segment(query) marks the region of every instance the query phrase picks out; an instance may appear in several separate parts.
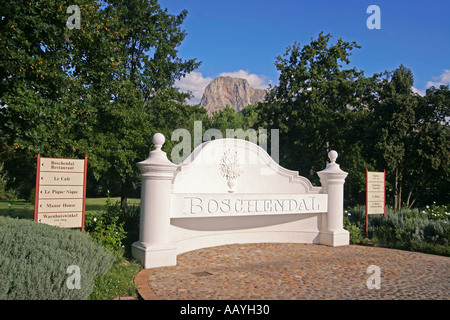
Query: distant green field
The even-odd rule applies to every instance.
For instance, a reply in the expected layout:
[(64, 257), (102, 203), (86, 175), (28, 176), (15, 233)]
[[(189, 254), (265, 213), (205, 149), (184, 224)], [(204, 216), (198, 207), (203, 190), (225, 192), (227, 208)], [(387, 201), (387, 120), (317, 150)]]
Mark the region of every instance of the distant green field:
[[(0, 200), (0, 215), (20, 218), (27, 219), (34, 219), (34, 206), (35, 205), (23, 200), (12, 201), (8, 201)], [(86, 207), (85, 209), (86, 213), (94, 213), (101, 210), (106, 203), (107, 198), (86, 198)], [(140, 199), (128, 199), (128, 205), (140, 204)], [(111, 198), (112, 202), (120, 201), (120, 197)]]
[[(89, 212), (91, 213), (102, 210), (102, 207), (105, 205), (108, 198), (87, 198), (86, 201), (86, 206), (85, 210), (87, 214)], [(140, 199), (128, 199), (128, 205), (140, 204)], [(112, 202), (112, 203), (119, 202), (120, 202), (120, 197), (112, 197), (110, 198)]]

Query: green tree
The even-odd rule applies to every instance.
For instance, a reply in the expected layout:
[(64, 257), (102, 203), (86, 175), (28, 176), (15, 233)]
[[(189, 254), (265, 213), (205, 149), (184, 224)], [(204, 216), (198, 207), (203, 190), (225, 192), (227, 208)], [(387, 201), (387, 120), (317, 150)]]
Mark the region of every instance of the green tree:
[[(195, 59), (185, 60), (179, 59), (177, 48), (187, 34), (180, 27), (187, 13), (183, 11), (178, 15), (171, 15), (155, 1), (129, 1), (111, 0), (105, 2), (84, 0), (76, 1), (38, 1), (18, 3), (10, 0), (4, 5), (5, 10), (0, 23), (1, 38), (0, 43), (1, 65), (0, 100), (5, 107), (0, 109), (1, 125), (0, 145), (6, 148), (0, 152), (9, 156), (5, 166), (12, 175), (24, 177), (18, 181), (26, 181), (28, 190), (32, 188), (36, 155), (59, 157), (79, 157), (87, 153), (89, 174), (107, 185), (119, 185), (123, 207), (130, 192), (138, 181), (136, 163), (147, 156), (153, 132), (160, 131), (165, 133), (177, 123), (185, 98), (189, 95), (179, 92), (174, 86), (174, 81), (197, 67), (199, 63)], [(70, 15), (65, 12), (70, 5), (78, 5), (80, 9), (80, 29), (69, 29), (65, 24)]]
[[(2, 3), (2, 13), (0, 23), (0, 99), (2, 107), (0, 111), (0, 153), (5, 159), (5, 167), (11, 177), (16, 178), (14, 187), (20, 188), (23, 196), (27, 197), (34, 183), (35, 165), (36, 157), (38, 153), (48, 157), (79, 157), (75, 145), (80, 131), (86, 128), (86, 119), (93, 109), (88, 105), (90, 93), (86, 88), (88, 79), (78, 75), (81, 60), (89, 58), (82, 52), (99, 51), (96, 47), (101, 42), (94, 39), (94, 32), (99, 33), (98, 27), (80, 30), (67, 28), (66, 21), (69, 16), (66, 12), (67, 7), (75, 3), (71, 1), (24, 1), (19, 3), (9, 0)], [(76, 1), (82, 10), (84, 21), (105, 21), (96, 1)]]
[(418, 100), (412, 93), (413, 76), (411, 70), (402, 65), (380, 82), (378, 91), (379, 99), (375, 102), (373, 112), (373, 130), (376, 135), (376, 142), (374, 146), (375, 152), (380, 155), (381, 162), (387, 170), (387, 177), (393, 186), (394, 200), (394, 210), (401, 209), (402, 200), (403, 180), (409, 159), (407, 158), (408, 146), (412, 144), (412, 134), (415, 123), (415, 111), (418, 105)]
[(450, 186), (450, 166), (448, 161), (450, 132), (449, 128), (450, 104), (450, 91), (448, 86), (442, 86), (439, 88), (433, 88), (427, 89), (425, 97), (416, 96), (419, 102), (415, 111), (415, 124), (410, 136), (412, 141), (407, 147), (407, 160), (406, 175), (404, 179), (404, 186), (406, 193), (403, 201), (407, 207), (411, 207), (415, 204), (417, 200), (423, 205), (436, 202), (446, 205), (450, 202), (448, 195), (448, 190)]
[[(214, 111), (214, 112), (208, 123), (208, 128), (220, 131), (222, 138), (235, 138), (242, 139), (256, 143), (258, 143), (259, 135), (257, 124), (256, 125), (258, 114), (256, 105), (249, 105), (239, 112), (228, 106), (221, 110)], [(211, 137), (205, 137), (208, 139)]]
[(386, 77), (380, 82), (376, 91), (377, 99), (371, 104), (373, 113), (370, 128), (372, 134), (374, 149), (374, 157), (378, 158), (379, 167), (384, 167), (387, 171), (387, 178), (392, 188), (394, 210), (400, 210), (402, 206), (412, 207), (418, 201), (430, 200), (430, 194), (441, 195), (440, 200), (447, 204), (448, 196), (442, 192), (442, 188), (447, 189), (449, 184), (448, 147), (449, 132), (448, 127), (448, 113), (450, 101), (448, 87), (443, 86), (439, 89), (433, 88), (428, 89), (425, 97), (412, 93), (413, 77), (412, 71), (401, 64), (397, 69), (390, 73), (386, 73)]
[[(120, 181), (121, 186), (120, 191), (122, 207), (126, 209), (126, 202), (130, 192), (139, 181), (136, 162), (143, 160), (148, 154), (152, 134), (159, 130), (165, 133), (174, 127), (185, 99), (189, 95), (179, 92), (174, 86), (174, 81), (195, 69), (199, 64), (194, 59), (186, 60), (179, 59), (177, 49), (187, 34), (180, 27), (187, 14), (185, 10), (178, 15), (172, 15), (160, 7), (157, 1), (136, 1), (110, 0), (105, 10), (116, 22), (112, 32), (123, 33), (116, 46), (119, 53), (119, 68), (113, 77), (118, 83), (117, 91), (112, 93), (109, 103), (100, 113), (93, 131), (84, 140), (93, 159), (94, 174), (98, 179), (102, 176), (113, 181)], [(95, 140), (95, 145), (90, 144)]]
[(215, 111), (213, 113), (210, 124), (210, 128), (215, 128), (222, 132), (223, 137), (226, 138), (226, 129), (243, 129), (243, 119), (242, 115), (234, 109), (228, 106), (224, 109)]
[[(332, 35), (320, 33), (317, 39), (312, 39), (310, 43), (302, 47), (296, 43), (292, 46), (288, 47), (284, 56), (277, 56), (275, 64), (280, 73), (279, 84), (270, 90), (265, 102), (258, 107), (259, 118), (258, 125), (270, 129), (280, 129), (280, 164), (291, 169), (299, 170), (301, 174), (318, 183), (318, 178), (315, 173), (324, 168), (327, 152), (333, 149), (337, 150), (341, 159), (346, 159), (344, 169), (351, 168), (364, 172), (365, 163), (352, 157), (351, 150), (355, 150), (362, 145), (358, 138), (362, 133), (353, 130), (354, 120), (360, 116), (359, 111), (364, 109), (370, 96), (373, 80), (364, 76), (363, 72), (355, 68), (344, 69), (342, 64), (349, 64), (352, 50), (360, 47), (354, 42), (349, 43), (339, 38), (335, 44), (330, 43)], [(349, 180), (353, 179), (354, 175), (349, 175)]]

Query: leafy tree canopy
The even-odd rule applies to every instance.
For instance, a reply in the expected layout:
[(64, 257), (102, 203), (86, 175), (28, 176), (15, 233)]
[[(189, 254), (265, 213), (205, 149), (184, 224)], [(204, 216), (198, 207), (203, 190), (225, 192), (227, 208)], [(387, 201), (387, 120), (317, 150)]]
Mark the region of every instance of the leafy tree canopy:
[[(188, 12), (184, 11), (177, 15), (170, 14), (154, 0), (149, 1), (133, 0), (129, 1), (111, 0), (102, 2), (89, 0), (71, 1), (29, 1), (19, 2), (8, 0), (3, 5), (4, 9), (0, 23), (0, 102), (8, 107), (0, 108), (1, 152), (7, 155), (6, 171), (29, 182), (24, 188), (30, 190), (33, 181), (27, 177), (34, 174), (37, 153), (47, 157), (81, 157), (87, 152), (90, 176), (103, 181), (107, 185), (120, 183), (122, 190), (122, 199), (126, 198), (131, 185), (138, 182), (136, 162), (146, 157), (153, 132), (173, 128), (183, 111), (183, 102), (188, 95), (177, 90), (173, 85), (176, 80), (195, 69), (199, 64), (195, 59), (185, 60), (179, 58), (177, 48), (187, 35), (180, 27)], [(66, 25), (71, 13), (67, 14), (67, 7), (77, 5), (80, 10), (80, 28), (71, 29)]]

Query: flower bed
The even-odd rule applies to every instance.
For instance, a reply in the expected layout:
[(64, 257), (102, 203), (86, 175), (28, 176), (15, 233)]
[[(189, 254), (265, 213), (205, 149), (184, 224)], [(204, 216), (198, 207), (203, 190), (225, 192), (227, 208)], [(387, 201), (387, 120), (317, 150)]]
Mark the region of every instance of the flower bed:
[(393, 248), (437, 254), (441, 255), (450, 256), (450, 247), (449, 242), (450, 234), (449, 213), (446, 206), (438, 206), (434, 204), (423, 209), (404, 209), (396, 212), (387, 206), (385, 218), (383, 215), (369, 215), (368, 237), (365, 237), (365, 206), (359, 206), (346, 210), (344, 216), (344, 226), (350, 233), (350, 242), (354, 244), (363, 244), (376, 245)]

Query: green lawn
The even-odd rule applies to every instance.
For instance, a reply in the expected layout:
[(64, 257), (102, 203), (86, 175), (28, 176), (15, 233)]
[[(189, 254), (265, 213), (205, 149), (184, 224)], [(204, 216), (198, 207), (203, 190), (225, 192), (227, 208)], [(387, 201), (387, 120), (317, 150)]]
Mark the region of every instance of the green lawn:
[(34, 206), (35, 205), (23, 200), (11, 201), (0, 200), (0, 216), (8, 216), (17, 218), (30, 219), (34, 219)]
[[(34, 219), (34, 206), (35, 205), (23, 200), (11, 201), (0, 200), (0, 215), (20, 218), (27, 219)], [(107, 198), (86, 198), (86, 204), (85, 209), (86, 213), (94, 213), (100, 211), (106, 203)], [(131, 205), (140, 203), (140, 199), (128, 199), (128, 204)], [(120, 197), (111, 198), (112, 202), (120, 201)]]
[[(85, 212), (88, 213), (94, 213), (97, 211), (101, 211), (103, 206), (105, 205), (108, 198), (104, 197), (106, 198), (87, 198), (86, 201), (86, 205)], [(140, 204), (140, 199), (128, 199), (128, 205)], [(119, 202), (120, 202), (120, 197), (112, 197), (110, 198), (112, 203)]]

